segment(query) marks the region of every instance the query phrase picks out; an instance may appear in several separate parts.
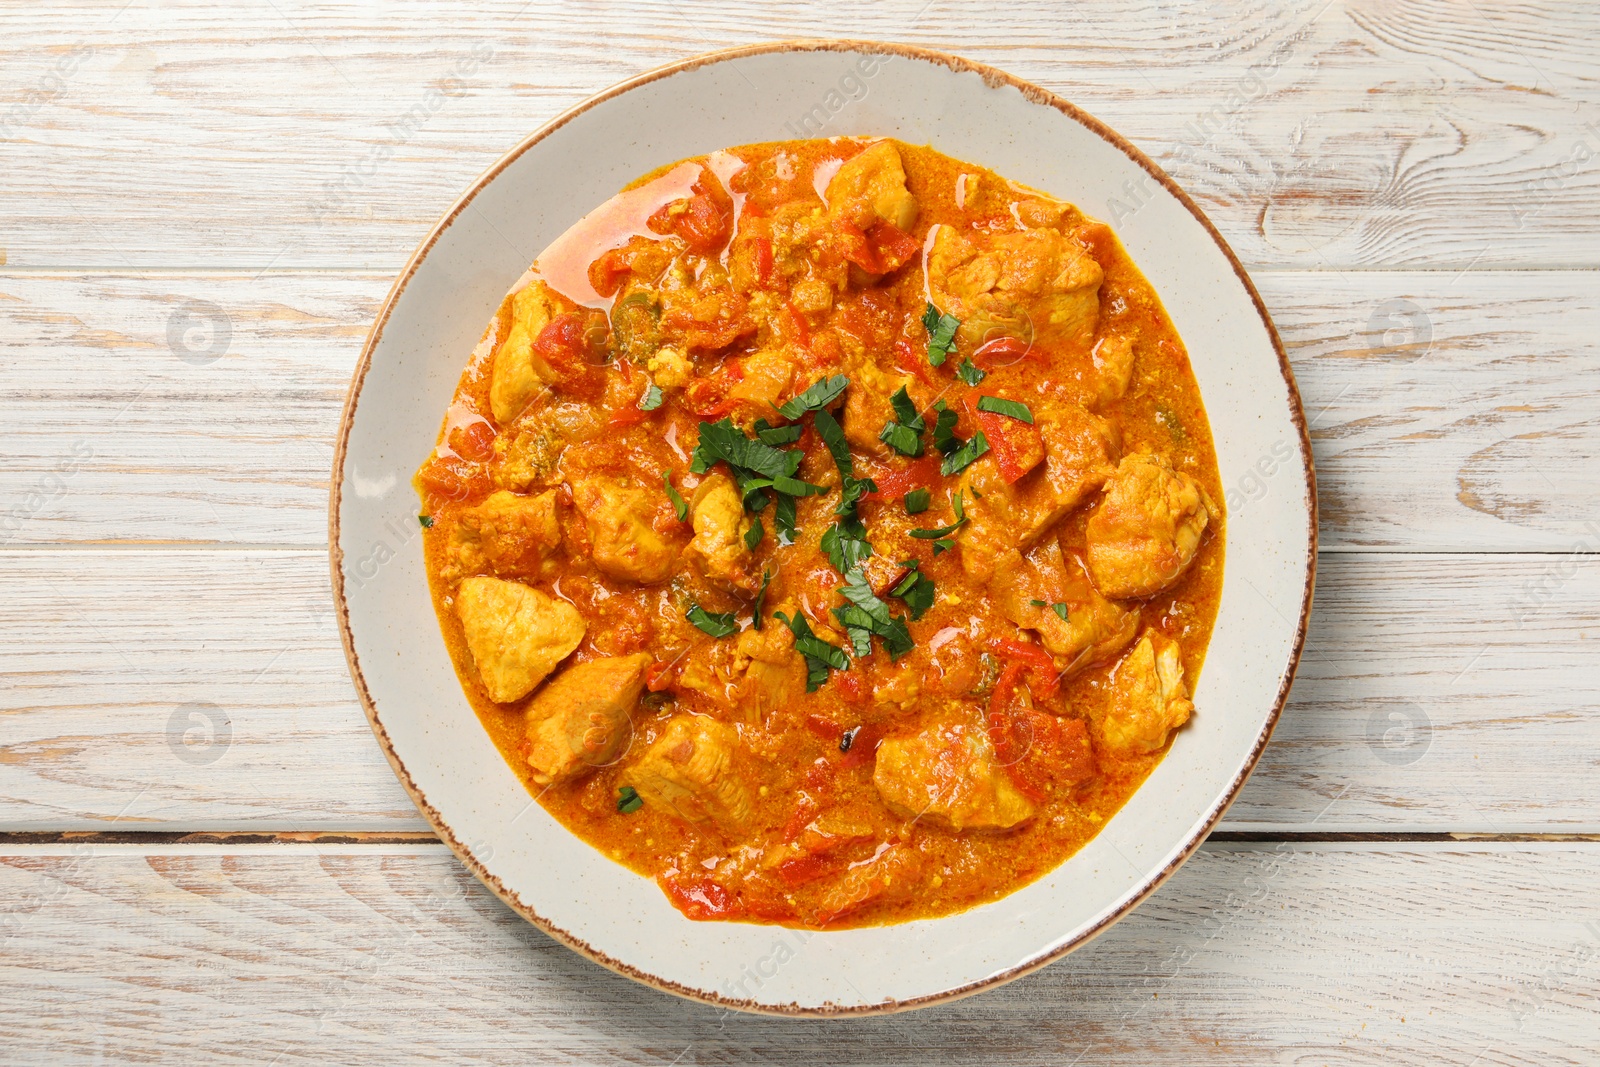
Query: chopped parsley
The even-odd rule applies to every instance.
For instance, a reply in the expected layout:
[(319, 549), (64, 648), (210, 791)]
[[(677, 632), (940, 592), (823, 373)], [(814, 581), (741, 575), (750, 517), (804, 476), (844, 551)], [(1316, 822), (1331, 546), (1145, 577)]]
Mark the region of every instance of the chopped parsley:
[(433, 516), (429, 515), (419, 515), (418, 520), (421, 527), (425, 529), (433, 527), (435, 521)]
[(722, 638), (737, 632), (739, 628), (734, 613), (715, 613), (707, 612), (697, 604), (692, 604), (686, 613), (687, 620), (696, 627), (714, 638)]
[(654, 411), (660, 407), (664, 398), (662, 390), (652, 381), (647, 379), (647, 387), (637, 406), (642, 411)]
[(820, 540), (820, 548), (827, 555), (831, 565), (842, 575), (862, 561), (875, 553), (873, 547), (866, 539), (865, 527), (857, 518), (840, 520), (825, 531)]
[(930, 364), (937, 367), (946, 361), (954, 345), (954, 336), (961, 322), (952, 315), (941, 314), (935, 306), (930, 303), (926, 307), (922, 321), (929, 335), (927, 350), (927, 357)]
[(901, 386), (891, 398), (895, 419), (886, 423), (880, 434), (880, 440), (896, 451), (913, 458), (921, 456), (923, 452), (921, 435), (925, 428), (925, 421), (918, 412), (905, 387)]
[(880, 638), (892, 661), (910, 651), (913, 645), (905, 619), (891, 615), (887, 604), (875, 594), (865, 576), (864, 569), (858, 565), (846, 574), (846, 584), (838, 590), (849, 603), (832, 611), (846, 629), (858, 658), (870, 655), (872, 636)]
[(1060, 602), (1054, 603), (1050, 603), (1042, 599), (1030, 599), (1031, 606), (1038, 608), (1050, 607), (1063, 621), (1069, 621), (1069, 613), (1067, 604)]
[(757, 437), (762, 443), (773, 446), (777, 446), (794, 443), (799, 440), (803, 432), (803, 426), (793, 424), (774, 428), (770, 426), (765, 419), (758, 419), (753, 426)]
[(827, 681), (830, 670), (844, 670), (849, 668), (850, 660), (843, 650), (836, 648), (816, 637), (805, 618), (797, 612), (792, 618), (781, 612), (775, 612), (773, 616), (788, 625), (795, 637), (795, 648), (805, 659), (807, 666), (807, 692), (814, 692)]
[(687, 504), (682, 496), (672, 485), (669, 471), (663, 471), (663, 478), (664, 487), (679, 522), (688, 522), (689, 510)]
[(848, 378), (843, 375), (837, 375), (817, 381), (793, 399), (778, 407), (777, 412), (786, 419), (797, 420), (807, 412), (820, 411), (833, 403), (844, 391), (848, 384)]
[[(964, 502), (961, 492), (957, 490), (950, 498), (955, 521), (948, 525), (936, 528), (918, 528), (910, 531), (910, 536), (917, 539), (930, 540), (943, 539), (964, 525), (968, 520), (964, 510)], [(936, 553), (952, 546), (946, 544), (943, 549), (936, 548)]]
[(691, 471), (698, 474), (707, 472), (717, 461), (724, 461), (738, 473), (748, 472), (749, 476), (773, 479), (781, 476), (791, 477), (798, 468), (801, 457), (800, 452), (780, 450), (748, 437), (733, 425), (731, 419), (725, 418), (715, 423), (700, 422), (699, 426), (700, 438), (691, 457)]
[(915, 515), (927, 510), (931, 501), (931, 492), (929, 488), (923, 487), (906, 492), (904, 499), (904, 507), (907, 515)]
[(794, 544), (797, 538), (796, 523), (796, 505), (793, 496), (779, 495), (776, 502), (774, 516), (775, 533), (780, 547)]
[(1003, 415), (1023, 422), (1030, 425), (1034, 423), (1033, 415), (1026, 405), (1016, 401), (985, 395), (979, 398), (976, 405), (978, 411)]
[(941, 464), (941, 474), (948, 476), (958, 474), (989, 451), (989, 445), (984, 433), (980, 430), (974, 433), (973, 437), (954, 451), (946, 455)]
[(901, 565), (908, 568), (908, 573), (889, 590), (889, 595), (903, 600), (910, 611), (912, 621), (918, 621), (933, 604), (935, 592), (932, 580), (919, 572), (917, 560), (905, 560)]
[(642, 808), (644, 801), (633, 786), (623, 786), (619, 789), (616, 810), (622, 814), (630, 814)]
[(763, 626), (763, 614), (764, 604), (770, 582), (773, 576), (773, 571), (764, 571), (761, 583), (755, 598), (752, 611), (752, 625), (755, 630), (760, 631)]
[(966, 357), (955, 371), (962, 381), (970, 386), (977, 386), (987, 377), (987, 373), (971, 361), (970, 357)]
[(866, 493), (878, 491), (873, 480), (855, 477), (854, 467), (842, 429), (835, 418), (828, 411), (818, 411), (813, 416), (814, 426), (833, 458), (841, 479), (841, 500), (834, 510), (838, 521), (822, 535), (821, 546), (835, 569), (844, 574), (859, 561), (873, 554), (872, 546), (867, 542), (865, 526), (856, 514), (858, 502)]
[(932, 409), (937, 413), (933, 434), (934, 443), (941, 453), (947, 455), (959, 448), (962, 442), (953, 432), (958, 421), (958, 414), (946, 406), (943, 400), (937, 400)]
[(761, 543), (764, 535), (764, 527), (759, 515), (753, 518), (750, 529), (744, 537), (743, 542), (747, 550), (752, 551)]

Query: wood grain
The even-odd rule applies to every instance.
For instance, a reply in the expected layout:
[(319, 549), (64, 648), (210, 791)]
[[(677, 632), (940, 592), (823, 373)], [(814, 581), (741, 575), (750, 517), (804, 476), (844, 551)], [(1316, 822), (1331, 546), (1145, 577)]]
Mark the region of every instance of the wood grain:
[[(565, 108), (636, 72), (710, 49), (790, 36), (843, 36), (916, 42), (992, 63), (1070, 98), (1144, 147), (1200, 201), (1250, 266), (1322, 268), (1354, 266), (1595, 266), (1600, 219), (1591, 209), (1600, 187), (1600, 95), (1590, 45), (1600, 34), (1600, 10), (1553, 0), (1515, 6), (1363, 0), (1185, 4), (1015, 5), (976, 20), (955, 0), (917, 0), (735, 8), (710, 0), (631, 0), (597, 5), (494, 0), (463, 10), (418, 0), (375, 8), (324, 9), (291, 1), (244, 8), (193, 1), (119, 7), (74, 0), (46, 8), (13, 8), (0, 54), (9, 78), (0, 113), (7, 141), (7, 182), (0, 194), (8, 261), (33, 267), (332, 266), (393, 271), (457, 194), (502, 153)], [(1114, 216), (1112, 203), (1084, 207)]]
[(1443, 848), (1205, 848), (1136, 912), (1085, 949), (1005, 988), (913, 1015), (824, 1023), (748, 1018), (668, 997), (609, 974), (537, 933), (476, 884), (441, 846), (338, 849), (14, 849), (0, 861), (5, 957), (0, 969), (0, 1039), (13, 1063), (202, 1062), (209, 1064), (591, 1064), (1035, 1064), (1439, 1063), (1459, 1066), (1590, 1064), (1600, 988), (1600, 926), (1593, 909), (1600, 854), (1596, 845), (1547, 846), (1531, 852), (1460, 844)]
[[(0, 826), (6, 829), (415, 830), (423, 826), (372, 741), (351, 687), (328, 604), (325, 554), (299, 551), (27, 551), (0, 552), (0, 601), (30, 626), (14, 627), (0, 654), (7, 695), (4, 744), (0, 746)], [(1324, 556), (1307, 652), (1287, 711), (1259, 768), (1224, 823), (1224, 829), (1294, 831), (1404, 830), (1600, 832), (1592, 733), (1600, 698), (1593, 648), (1600, 625), (1600, 557), (1448, 556), (1352, 553)]]
[[(301, 270), (288, 273), (0, 274), (0, 322), (18, 348), (0, 368), (0, 420), (9, 430), (0, 461), (0, 543), (121, 542), (318, 545), (325, 543), (327, 476), (349, 374), (389, 277)], [(1255, 275), (1292, 355), (1313, 427), (1326, 548), (1391, 547), (1412, 550), (1600, 550), (1600, 308), (1593, 299), (1600, 272), (1265, 272)], [(1242, 475), (1231, 488), (1230, 510), (1246, 517), (1253, 498), (1286, 488)]]

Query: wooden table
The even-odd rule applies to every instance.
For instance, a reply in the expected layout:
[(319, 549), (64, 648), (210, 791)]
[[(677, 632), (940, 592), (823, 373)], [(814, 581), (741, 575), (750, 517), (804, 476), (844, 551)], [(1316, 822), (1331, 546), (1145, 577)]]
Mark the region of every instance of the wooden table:
[[(1600, 1060), (1600, 565), (1600, 67), (1595, 4), (1366, 3), (986, 4), (907, 0), (800, 8), (677, 2), (316, 4), (9, 0), (0, 11), (0, 427), (0, 986), (0, 1058), (12, 1062), (395, 1063), (1349, 1063), (1554, 1064)], [(324, 542), (331, 446), (349, 373), (378, 302), (419, 237), (472, 178), (529, 131), (594, 91), (659, 63), (724, 45), (806, 34), (908, 40), (991, 62), (1069, 97), (1143, 146), (1199, 200), (1252, 271), (1287, 342), (1312, 421), (1323, 506), (1321, 580), (1305, 663), (1275, 741), (1219, 832), (1161, 892), (1091, 947), (1004, 989), (916, 1015), (820, 1024), (732, 1016), (635, 987), (552, 943), (484, 892), (433, 838), (390, 773), (357, 706), (332, 622)], [(1269, 477), (1236, 485), (1235, 522), (1261, 494), (1293, 491)]]

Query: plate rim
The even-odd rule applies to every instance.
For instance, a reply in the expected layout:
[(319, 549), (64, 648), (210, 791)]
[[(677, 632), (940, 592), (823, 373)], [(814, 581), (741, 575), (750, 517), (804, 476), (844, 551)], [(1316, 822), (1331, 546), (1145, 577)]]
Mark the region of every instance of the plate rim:
[[(1134, 910), (1180, 868), (1203, 843), (1237, 797), (1256, 766), (1281, 717), (1303, 653), (1314, 595), (1319, 543), (1319, 511), (1312, 451), (1301, 395), (1281, 339), (1259, 293), (1239, 259), (1206, 214), (1162, 168), (1115, 130), (1063, 97), (992, 66), (923, 46), (848, 38), (796, 38), (718, 49), (660, 65), (617, 83), (563, 111), (511, 148), (477, 177), (436, 222), (411, 254), (392, 284), (369, 330), (347, 390), (334, 451), (329, 492), (329, 557), (334, 608), (346, 662), (366, 719), (398, 780), (437, 835), (472, 874), (523, 919), (573, 951), (610, 970), (652, 988), (698, 1002), (747, 1013), (794, 1018), (856, 1017), (896, 1013), (950, 1002), (1001, 986), (1038, 970), (1091, 942)], [(1103, 139), (1145, 170), (1196, 219), (1225, 257), (1253, 303), (1278, 359), (1304, 468), (1307, 509), (1307, 560), (1301, 606), (1288, 663), (1271, 709), (1244, 763), (1227, 789), (1163, 867), (1147, 877), (1119, 907), (1066, 942), (981, 979), (934, 994), (861, 1005), (775, 1005), (691, 987), (649, 973), (604, 952), (539, 915), (479, 862), (414, 782), (382, 723), (356, 654), (345, 592), (340, 526), (343, 475), (353, 421), (367, 373), (391, 313), (433, 246), (478, 194), (527, 151), (583, 113), (633, 89), (708, 65), (777, 52), (830, 52), (898, 55), (937, 64), (955, 73), (977, 73), (989, 88), (1013, 87), (1032, 103), (1053, 107)]]

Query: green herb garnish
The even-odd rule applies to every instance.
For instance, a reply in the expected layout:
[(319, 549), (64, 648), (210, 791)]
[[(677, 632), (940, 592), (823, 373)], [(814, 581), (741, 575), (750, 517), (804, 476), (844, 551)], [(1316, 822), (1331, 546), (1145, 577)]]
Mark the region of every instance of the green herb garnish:
[(908, 573), (893, 587), (889, 590), (889, 595), (903, 600), (910, 611), (912, 621), (918, 621), (933, 604), (935, 595), (934, 585), (931, 579), (919, 572), (917, 560), (905, 560), (900, 564), (908, 569)]
[(879, 439), (897, 452), (912, 458), (920, 457), (923, 452), (923, 445), (918, 433), (899, 423), (892, 421), (886, 423), (879, 435)]
[(858, 657), (870, 656), (872, 636), (880, 637), (892, 661), (910, 651), (913, 645), (905, 620), (891, 615), (887, 604), (875, 594), (865, 576), (864, 569), (858, 565), (852, 568), (846, 576), (846, 584), (838, 590), (849, 603), (843, 607), (833, 609), (833, 614), (845, 627)]
[(955, 371), (962, 381), (970, 386), (977, 386), (987, 377), (987, 373), (980, 368), (967, 356)]
[(642, 808), (644, 801), (633, 786), (623, 786), (619, 789), (616, 810), (622, 814), (630, 814)]
[(752, 520), (751, 527), (744, 537), (743, 542), (747, 550), (752, 551), (761, 543), (764, 535), (764, 527), (760, 517), (756, 516)]
[(814, 383), (796, 397), (777, 408), (778, 413), (788, 420), (796, 420), (809, 411), (819, 411), (831, 404), (843, 393), (848, 384), (848, 377), (841, 375), (837, 375), (829, 378), (822, 379)]
[(1031, 425), (1035, 422), (1030, 410), (1023, 404), (1016, 401), (985, 395), (979, 398), (976, 406), (978, 411), (1004, 415)]
[(774, 428), (770, 426), (765, 419), (758, 419), (753, 425), (757, 438), (766, 445), (777, 446), (791, 444), (799, 440), (803, 432), (803, 426), (793, 424)]
[(922, 321), (929, 335), (927, 355), (930, 364), (937, 367), (944, 363), (953, 347), (955, 334), (961, 322), (953, 316), (947, 314), (941, 315), (936, 307), (930, 303), (926, 307)]
[(653, 381), (647, 380), (647, 387), (637, 406), (640, 410), (653, 411), (660, 407), (664, 398), (663, 392)]
[(682, 496), (673, 486), (670, 479), (670, 471), (663, 471), (663, 485), (679, 522), (688, 522), (689, 510), (687, 504)]
[(781, 612), (775, 612), (773, 616), (788, 625), (795, 637), (795, 649), (805, 658), (807, 665), (807, 692), (813, 692), (826, 682), (830, 669), (844, 670), (849, 668), (850, 660), (844, 652), (816, 637), (805, 618), (797, 612), (792, 618)]
[(941, 453), (947, 455), (959, 448), (962, 442), (954, 433), (958, 420), (958, 414), (946, 406), (943, 400), (937, 400), (932, 409), (937, 413), (933, 434), (934, 443)]
[(793, 496), (779, 495), (776, 501), (774, 516), (775, 533), (780, 547), (794, 544), (797, 538), (796, 523), (796, 505)]
[(945, 456), (941, 464), (941, 475), (950, 476), (959, 473), (989, 451), (989, 445), (984, 433), (980, 430), (974, 433), (973, 437), (953, 452)]
[(433, 516), (429, 515), (419, 515), (418, 518), (419, 523), (422, 528), (432, 528), (435, 521)]
[(1069, 613), (1067, 604), (1059, 602), (1051, 605), (1053, 611), (1064, 621), (1068, 621), (1069, 617)]
[(826, 530), (821, 537), (819, 545), (836, 571), (843, 575), (862, 560), (872, 556), (874, 552), (873, 546), (867, 541), (865, 527), (858, 519), (841, 519)]
[(761, 583), (754, 601), (752, 613), (752, 625), (755, 630), (760, 631), (763, 626), (763, 615), (764, 603), (773, 573), (772, 571), (764, 571)]
[(931, 490), (925, 487), (909, 491), (904, 498), (904, 507), (907, 515), (914, 515), (926, 511), (931, 501)]
[(944, 538), (958, 529), (968, 521), (964, 508), (964, 503), (961, 491), (951, 494), (950, 500), (955, 517), (955, 521), (948, 525), (936, 528), (923, 528), (910, 531), (910, 536), (918, 539), (931, 540)]
[(714, 638), (727, 637), (739, 630), (734, 613), (715, 613), (707, 612), (697, 604), (691, 604), (685, 616), (691, 624)]

